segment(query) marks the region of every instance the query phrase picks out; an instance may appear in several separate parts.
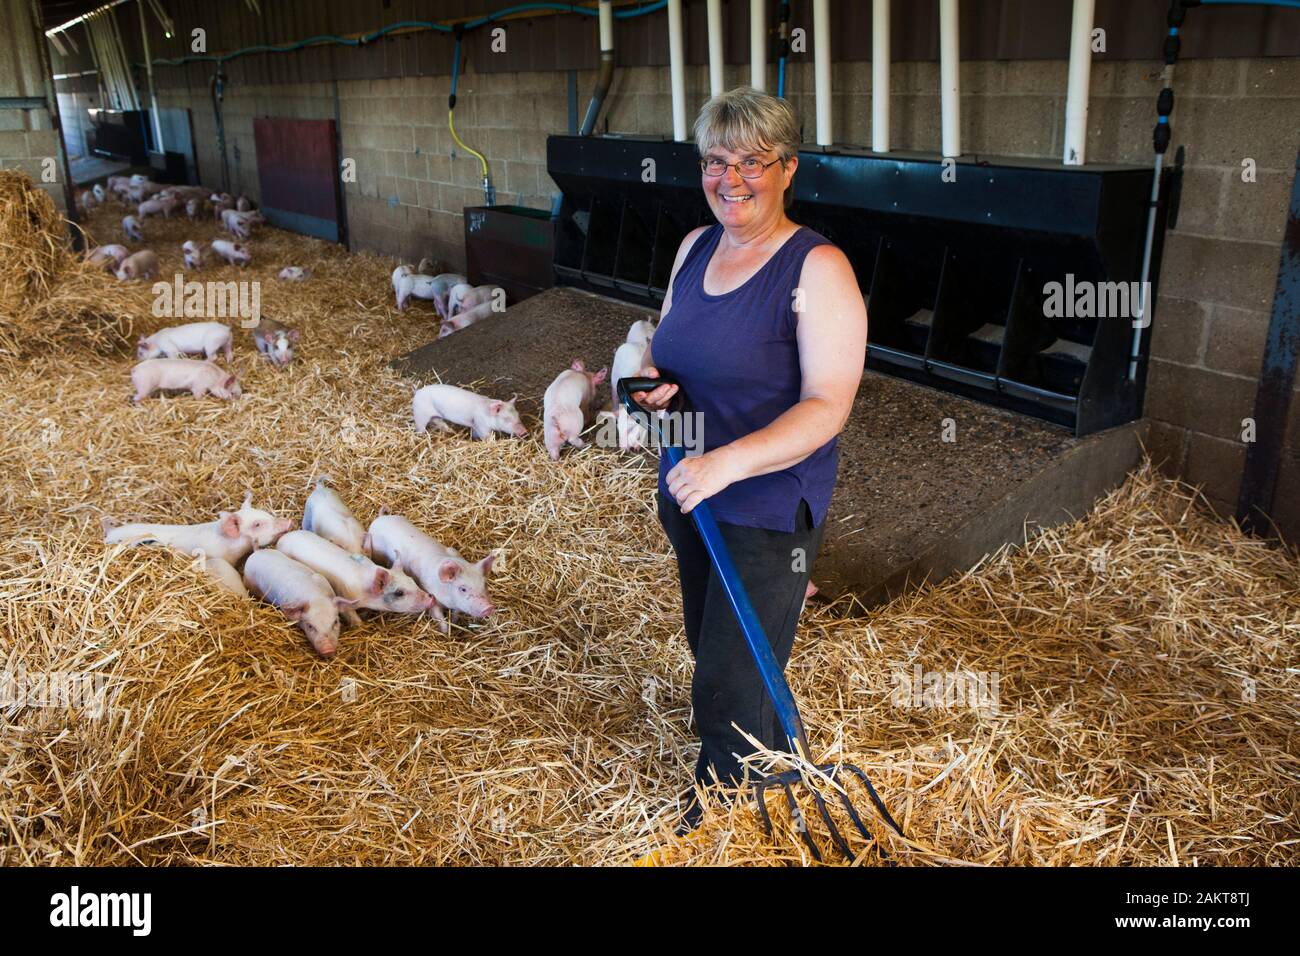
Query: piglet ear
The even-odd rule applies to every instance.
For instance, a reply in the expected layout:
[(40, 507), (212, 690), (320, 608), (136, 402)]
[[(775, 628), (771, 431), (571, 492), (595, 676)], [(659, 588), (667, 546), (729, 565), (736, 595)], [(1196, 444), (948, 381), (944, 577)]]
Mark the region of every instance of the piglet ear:
[(336, 608), (349, 608), (354, 606), (358, 603), (358, 599), (349, 599), (337, 596), (335, 596), (333, 600)]
[(296, 621), (303, 616), (306, 610), (306, 603), (300, 603), (293, 605), (287, 605), (280, 608), (285, 617), (291, 620)]
[(369, 589), (370, 594), (376, 596), (383, 593), (390, 583), (391, 577), (388, 571), (382, 568), (377, 568)]
[(453, 561), (445, 561), (439, 565), (438, 572), (438, 577), (441, 582), (450, 582), (459, 576), (461, 570), (459, 565)]
[(223, 384), (223, 388), (228, 390), (234, 387), (237, 380), (236, 376), (232, 374), (227, 377)]
[(604, 381), (608, 373), (607, 367), (604, 367), (597, 372), (593, 378), (593, 385), (599, 385)]
[(585, 370), (585, 366), (581, 359), (575, 359), (571, 365), (571, 369), (580, 372)]
[(503, 407), (503, 402), (499, 400), (495, 400), (490, 403), (489, 408), (490, 414), (495, 415), (499, 414)]
[(495, 551), (487, 556), (478, 563), (478, 567), (483, 574), (486, 575), (490, 572), (496, 556)]
[(219, 513), (220, 524), (219, 527), (221, 533), (226, 537), (233, 539), (240, 537), (240, 523), (238, 514), (224, 511)]

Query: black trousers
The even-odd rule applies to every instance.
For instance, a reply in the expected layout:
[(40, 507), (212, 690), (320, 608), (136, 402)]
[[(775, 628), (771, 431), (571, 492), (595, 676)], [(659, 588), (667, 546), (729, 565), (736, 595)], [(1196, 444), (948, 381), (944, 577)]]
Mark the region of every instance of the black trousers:
[[(733, 786), (743, 778), (743, 767), (735, 755), (753, 753), (753, 746), (732, 727), (733, 722), (772, 749), (789, 750), (789, 745), (740, 627), (690, 514), (683, 515), (675, 502), (657, 495), (658, 517), (677, 555), (686, 637), (695, 660), (691, 700), (701, 747), (695, 778), (707, 784), (715, 771), (718, 779)], [(788, 662), (811, 568), (822, 542), (825, 526), (814, 528), (808, 503), (801, 501), (795, 531), (790, 533), (718, 523), (724, 541), (782, 670)]]

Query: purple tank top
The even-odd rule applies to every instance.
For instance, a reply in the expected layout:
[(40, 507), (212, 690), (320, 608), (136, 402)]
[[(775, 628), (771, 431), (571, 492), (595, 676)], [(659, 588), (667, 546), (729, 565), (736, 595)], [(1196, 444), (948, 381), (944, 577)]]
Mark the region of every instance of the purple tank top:
[[(766, 426), (800, 401), (801, 380), (793, 298), (807, 251), (830, 240), (802, 225), (748, 281), (725, 295), (708, 295), (703, 288), (704, 272), (722, 236), (722, 226), (716, 223), (697, 238), (673, 280), (671, 310), (661, 321), (652, 344), (653, 360), (662, 375), (676, 379), (689, 399), (689, 410), (702, 413), (703, 450), (707, 452)], [(738, 481), (707, 500), (718, 522), (793, 533), (801, 499), (808, 502), (815, 526), (825, 519), (835, 482), (838, 459), (837, 438), (833, 438), (802, 461), (786, 469)], [(666, 486), (667, 458), (660, 456), (659, 493), (672, 502)]]

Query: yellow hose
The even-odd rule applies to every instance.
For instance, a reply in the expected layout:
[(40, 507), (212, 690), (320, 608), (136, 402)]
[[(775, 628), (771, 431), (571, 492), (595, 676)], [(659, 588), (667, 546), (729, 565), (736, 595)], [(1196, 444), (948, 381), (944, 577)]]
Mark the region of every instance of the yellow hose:
[(454, 129), (453, 120), (454, 109), (449, 109), (448, 116), (448, 121), (449, 129), (456, 143), (462, 148), (468, 152), (479, 158), (482, 168), (482, 174), (484, 179), (488, 179), (488, 165), (484, 156), (462, 142)]

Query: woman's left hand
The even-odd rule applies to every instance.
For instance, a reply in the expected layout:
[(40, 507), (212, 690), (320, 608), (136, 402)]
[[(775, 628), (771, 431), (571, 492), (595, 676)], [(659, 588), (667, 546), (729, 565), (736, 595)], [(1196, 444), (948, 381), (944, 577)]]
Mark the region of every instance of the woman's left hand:
[(700, 502), (722, 491), (741, 477), (736, 468), (731, 455), (725, 446), (698, 456), (686, 457), (670, 470), (666, 476), (666, 484), (669, 491), (678, 504), (683, 514), (687, 514)]

